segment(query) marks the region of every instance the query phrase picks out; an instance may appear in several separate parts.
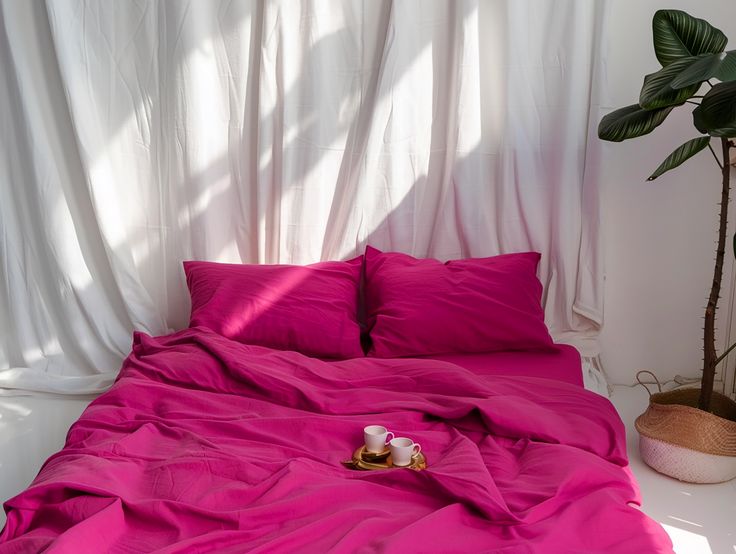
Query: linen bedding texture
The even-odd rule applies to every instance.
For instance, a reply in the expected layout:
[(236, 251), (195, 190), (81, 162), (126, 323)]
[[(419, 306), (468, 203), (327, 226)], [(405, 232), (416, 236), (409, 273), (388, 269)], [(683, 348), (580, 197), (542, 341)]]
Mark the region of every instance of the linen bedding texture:
[(287, 265), (244, 265), (194, 261), (183, 262), (192, 303), (190, 327), (201, 325), (240, 342), (299, 352), (315, 357), (340, 359), (363, 356), (360, 340), (360, 329), (357, 318), (359, 287), (363, 255), (345, 262), (329, 261), (305, 266)]
[[(78, 554), (108, 552), (332, 553), (483, 552), (526, 553), (672, 553), (671, 543), (661, 527), (635, 507), (641, 500), (627, 464), (624, 426), (608, 399), (572, 384), (525, 376), (478, 376), (452, 363), (431, 360), (363, 358), (326, 362), (297, 353), (244, 344), (202, 327), (193, 327), (162, 338), (135, 333), (132, 350), (112, 388), (92, 402), (69, 432), (64, 449), (49, 458), (30, 487), (4, 504), (8, 520), (0, 536), (0, 554), (37, 552)], [(429, 464), (426, 470), (353, 471), (339, 464), (363, 441), (362, 428), (376, 422), (421, 443)]]
[(443, 262), (433, 259), (418, 259), (402, 253), (384, 253), (368, 245), (365, 255), (365, 302), (367, 323), (372, 343), (368, 355), (379, 357), (393, 357), (427, 355), (446, 353), (549, 349), (554, 345), (544, 321), (544, 312), (541, 304), (542, 286), (536, 275), (541, 254), (534, 252), (514, 253), (485, 258), (472, 258)]
[[(536, 275), (540, 254), (533, 251), (489, 257), (452, 260), (444, 263), (434, 259), (421, 259), (395, 252), (384, 253), (368, 245), (365, 255), (345, 262), (322, 262), (306, 266), (280, 265), (242, 265), (192, 261), (183, 262), (192, 302), (190, 327), (204, 326), (239, 342), (295, 351), (325, 359), (342, 359), (363, 356), (359, 314), (365, 310), (370, 356), (381, 357), (419, 356), (448, 353), (541, 350), (553, 348), (553, 342), (546, 327), (541, 302), (542, 286)], [(365, 268), (363, 292), (359, 284), (363, 263)]]

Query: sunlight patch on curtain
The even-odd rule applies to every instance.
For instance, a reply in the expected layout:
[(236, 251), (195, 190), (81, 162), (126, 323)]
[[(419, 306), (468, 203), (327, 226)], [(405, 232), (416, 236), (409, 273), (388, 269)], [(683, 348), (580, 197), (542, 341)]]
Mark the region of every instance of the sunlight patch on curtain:
[(46, 3), (0, 3), (0, 68), (7, 77), (1, 85), (0, 115), (14, 141), (0, 156), (0, 223), (5, 241), (0, 246), (0, 387), (75, 393), (108, 387), (129, 349), (133, 329), (159, 335), (188, 325), (189, 305), (181, 261), (191, 259), (241, 263), (302, 263), (353, 257), (367, 245), (438, 258), (480, 257), (518, 250), (540, 250), (547, 322), (556, 338), (578, 345), (594, 357), (602, 314), (602, 273), (599, 250), (595, 148), (589, 140), (596, 107), (597, 59), (605, 2), (473, 0), (442, 2), (349, 0), (344, 2), (256, 1), (90, 3), (79, 0), (55, 0)]

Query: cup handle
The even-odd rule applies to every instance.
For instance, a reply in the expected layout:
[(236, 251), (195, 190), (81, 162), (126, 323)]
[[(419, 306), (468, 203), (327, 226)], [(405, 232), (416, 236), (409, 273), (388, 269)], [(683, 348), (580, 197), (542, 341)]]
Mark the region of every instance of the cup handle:
[(421, 445), (418, 443), (414, 443), (413, 447), (414, 449), (412, 456), (417, 456), (421, 451)]
[(395, 436), (393, 432), (388, 431), (385, 443), (387, 446), (390, 442)]

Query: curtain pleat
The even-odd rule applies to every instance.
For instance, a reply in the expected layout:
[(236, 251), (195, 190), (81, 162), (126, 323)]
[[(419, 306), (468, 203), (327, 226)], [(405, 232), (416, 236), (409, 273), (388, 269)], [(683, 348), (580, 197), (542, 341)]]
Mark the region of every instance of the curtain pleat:
[(70, 393), (101, 391), (110, 384), (129, 349), (133, 329), (160, 335), (187, 326), (189, 305), (181, 262), (190, 258), (235, 263), (306, 263), (355, 256), (367, 245), (445, 259), (532, 250), (541, 251), (547, 320), (555, 336), (595, 353), (595, 338), (603, 314), (594, 133), (603, 2), (511, 0), (439, 2), (418, 0), (278, 1), (166, 1), (94, 2), (55, 0), (44, 3), (0, 1), (0, 117), (3, 146), (0, 150), (0, 378), (1, 388)]

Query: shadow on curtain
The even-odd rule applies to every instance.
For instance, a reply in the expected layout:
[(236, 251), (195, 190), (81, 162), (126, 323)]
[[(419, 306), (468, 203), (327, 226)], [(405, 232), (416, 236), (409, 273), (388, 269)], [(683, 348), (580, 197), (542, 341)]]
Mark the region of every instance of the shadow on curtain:
[[(158, 335), (187, 325), (188, 303), (180, 261), (191, 259), (253, 263), (302, 263), (353, 256), (367, 245), (444, 259), (534, 249), (546, 255), (540, 276), (547, 287), (547, 312), (563, 331), (595, 332), (600, 297), (579, 298), (579, 280), (598, 280), (596, 251), (585, 254), (583, 273), (579, 256), (585, 238), (582, 203), (595, 32), (601, 18), (601, 7), (565, 4), (566, 9), (532, 9), (528, 2), (440, 3), (350, 1), (337, 4), (261, 2), (89, 4), (74, 0), (60, 0), (43, 4), (2, 5), (0, 35), (9, 101), (0, 105), (17, 138), (2, 163), (3, 260), (0, 272), (0, 385), (10, 388), (70, 393), (98, 391), (109, 385), (128, 350), (133, 328)], [(591, 305), (591, 319), (575, 318), (574, 303)], [(545, 28), (547, 36), (511, 32), (523, 28)]]

